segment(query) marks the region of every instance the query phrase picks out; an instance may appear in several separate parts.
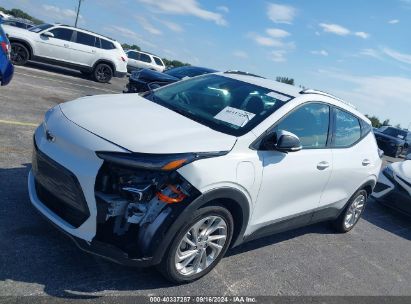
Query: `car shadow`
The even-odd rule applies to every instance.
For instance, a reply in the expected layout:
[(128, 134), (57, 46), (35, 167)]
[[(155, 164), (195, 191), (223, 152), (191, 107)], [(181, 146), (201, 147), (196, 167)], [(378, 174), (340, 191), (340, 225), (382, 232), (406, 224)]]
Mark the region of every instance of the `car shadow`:
[[(51, 296), (72, 299), (91, 299), (101, 296), (94, 294), (101, 292), (108, 293), (112, 291), (121, 292), (152, 290), (161, 290), (174, 285), (167, 281), (153, 268), (141, 269), (124, 267), (84, 252), (79, 249), (66, 237), (40, 216), (30, 204), (26, 185), (30, 164), (25, 164), (18, 168), (0, 168), (0, 195), (1, 199), (0, 210), (0, 281), (21, 282), (44, 286), (44, 292)], [(367, 208), (364, 215), (364, 219), (372, 224), (409, 240), (411, 239), (411, 233), (409, 220), (398, 214), (372, 201)], [(232, 256), (288, 240), (306, 234), (333, 234), (334, 232), (327, 223), (321, 223), (252, 241), (229, 251), (227, 255)], [(27, 284), (25, 292), (30, 293), (31, 286)], [(14, 294), (12, 288), (9, 293)]]
[(379, 203), (374, 199), (371, 198), (367, 204), (367, 206), (362, 218), (372, 224), (386, 231), (408, 240), (411, 240), (411, 224), (410, 217), (396, 210), (387, 207)]
[(92, 78), (92, 76), (81, 73), (80, 71), (67, 68), (49, 64), (45, 63), (29, 61), (25, 66), (26, 67), (35, 69), (43, 71), (50, 72), (62, 75), (75, 77), (81, 79), (88, 80), (91, 82), (95, 82)]

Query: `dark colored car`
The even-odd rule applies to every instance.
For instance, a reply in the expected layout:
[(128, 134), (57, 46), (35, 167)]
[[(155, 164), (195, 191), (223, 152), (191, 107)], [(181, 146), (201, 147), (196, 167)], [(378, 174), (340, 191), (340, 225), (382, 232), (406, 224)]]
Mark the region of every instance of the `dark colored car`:
[(200, 67), (190, 66), (184, 66), (170, 69), (163, 72), (163, 73), (147, 69), (132, 72), (129, 78), (129, 82), (126, 86), (126, 89), (122, 92), (127, 93), (136, 93), (145, 92), (168, 84), (176, 82), (185, 78), (189, 78), (205, 74), (217, 72), (217, 71), (212, 69)]
[(11, 62), (10, 60), (10, 56), (11, 46), (9, 41), (7, 37), (0, 24), (0, 85), (3, 86), (8, 84), (11, 80), (13, 76), (14, 71), (14, 67)]
[(2, 22), (3, 24), (12, 26), (24, 29), (28, 29), (34, 26), (34, 25), (35, 24), (30, 21), (23, 19), (19, 19), (11, 18), (9, 19), (4, 19)]
[(407, 154), (408, 148), (411, 142), (411, 132), (401, 129), (389, 126), (384, 126), (374, 131), (374, 132), (379, 148), (383, 150), (386, 155), (398, 158), (401, 154)]

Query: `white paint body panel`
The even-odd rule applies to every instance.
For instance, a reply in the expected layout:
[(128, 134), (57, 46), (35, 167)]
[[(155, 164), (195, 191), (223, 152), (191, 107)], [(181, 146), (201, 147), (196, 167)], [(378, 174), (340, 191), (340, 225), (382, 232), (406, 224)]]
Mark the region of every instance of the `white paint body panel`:
[(126, 94), (122, 95), (111, 95), (87, 97), (60, 105), (64, 115), (76, 124), (88, 130), (93, 133), (134, 152), (153, 153), (203, 152), (224, 151), (231, 150), (237, 138), (213, 130), (175, 112), (145, 99), (137, 94)]
[[(234, 188), (244, 194), (248, 201), (250, 210), (246, 235), (273, 221), (311, 211), (340, 201), (342, 206), (357, 189), (366, 182), (376, 180), (381, 164), (376, 143), (372, 132), (355, 146), (347, 149), (333, 149), (303, 150), (288, 154), (272, 151), (261, 152), (250, 148), (251, 144), (261, 135), (285, 115), (301, 104), (312, 101), (323, 102), (340, 107), (367, 121), (368, 119), (350, 107), (329, 97), (316, 94), (303, 94), (292, 100), (245, 135), (237, 138), (211, 129), (164, 107), (158, 105), (135, 94), (88, 97), (65, 103), (55, 109), (46, 120), (48, 129), (57, 137), (53, 144), (46, 141), (42, 127), (36, 130), (37, 145), (41, 151), (68, 169), (76, 175), (84, 192), (91, 215), (83, 225), (75, 229), (47, 209), (38, 199), (35, 194), (32, 176), (29, 177), (30, 198), (35, 206), (52, 221), (69, 233), (89, 241), (94, 237), (96, 228), (96, 205), (94, 195), (94, 182), (102, 161), (96, 156), (95, 151), (127, 151), (162, 154), (173, 153), (220, 151), (229, 151), (225, 156), (198, 160), (181, 168), (177, 171), (202, 193), (224, 187)], [(228, 77), (250, 82), (290, 94), (296, 94), (297, 88), (254, 77), (238, 75), (228, 75)], [(324, 170), (318, 170), (317, 164), (324, 161), (328, 162), (330, 166)], [(366, 166), (361, 165), (364, 159), (368, 159), (371, 163)]]

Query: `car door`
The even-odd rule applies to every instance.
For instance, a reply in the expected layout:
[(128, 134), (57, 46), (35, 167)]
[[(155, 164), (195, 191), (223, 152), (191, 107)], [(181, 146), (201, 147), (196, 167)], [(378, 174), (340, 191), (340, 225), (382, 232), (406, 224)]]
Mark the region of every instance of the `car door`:
[[(71, 61), (71, 56), (70, 47), (73, 34), (74, 31), (68, 28), (61, 27), (57, 27), (45, 31), (39, 34), (36, 41), (37, 47), (37, 56), (60, 61), (69, 62)], [(54, 37), (50, 37), (43, 34), (48, 31), (48, 32), (53, 33)]]
[(284, 153), (276, 151), (257, 151), (263, 164), (263, 174), (260, 189), (252, 217), (253, 230), (267, 230), (271, 232), (306, 224), (310, 221), (313, 211), (319, 204), (322, 192), (329, 180), (332, 169), (332, 153), (328, 146), (329, 139), (330, 109), (329, 105), (317, 102), (310, 102), (300, 106), (287, 115), (274, 126), (273, 131), (285, 130), (299, 136), (303, 149), (297, 152)]
[(98, 51), (96, 46), (98, 41), (95, 36), (90, 34), (78, 31), (75, 31), (72, 44), (71, 42), (70, 49), (72, 53), (72, 62), (76, 64), (89, 67), (93, 66)]
[(369, 125), (349, 112), (338, 108), (333, 108), (333, 113), (334, 129), (331, 143), (333, 158), (333, 168), (329, 183), (325, 189), (320, 202), (318, 214), (314, 215), (314, 219), (324, 219), (324, 217), (336, 217), (349, 199), (363, 184), (370, 176), (379, 172), (380, 161), (374, 136)]
[(153, 66), (153, 62), (151, 58), (148, 54), (140, 53), (139, 58), (139, 66), (140, 64), (141, 68), (154, 69)]

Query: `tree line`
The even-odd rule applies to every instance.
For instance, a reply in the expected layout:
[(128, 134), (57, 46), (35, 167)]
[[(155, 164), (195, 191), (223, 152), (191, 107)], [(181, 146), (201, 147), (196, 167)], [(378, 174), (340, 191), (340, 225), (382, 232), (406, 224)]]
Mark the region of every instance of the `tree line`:
[(27, 19), (37, 25), (38, 24), (44, 23), (45, 22), (41, 20), (34, 17), (19, 9), (14, 8), (10, 10), (8, 10), (2, 7), (0, 7), (0, 11), (2, 11), (6, 14), (11, 15), (17, 18)]

